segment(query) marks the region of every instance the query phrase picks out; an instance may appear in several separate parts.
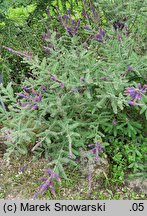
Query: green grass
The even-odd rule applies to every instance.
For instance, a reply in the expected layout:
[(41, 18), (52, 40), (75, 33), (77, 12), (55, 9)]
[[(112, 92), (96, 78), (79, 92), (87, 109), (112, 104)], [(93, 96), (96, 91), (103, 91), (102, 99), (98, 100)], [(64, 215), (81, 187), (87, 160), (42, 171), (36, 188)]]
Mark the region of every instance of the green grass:
[[(52, 196), (49, 190), (43, 195), (39, 195), (38, 199), (43, 199), (72, 200), (84, 200), (88, 199), (93, 200), (110, 200), (131, 199), (136, 200), (141, 199), (145, 199), (145, 194), (141, 193), (137, 193), (132, 190), (124, 185), (117, 187), (109, 183), (109, 180), (105, 178), (101, 179), (93, 178), (92, 188), (89, 192), (87, 179), (82, 177), (78, 169), (78, 168), (70, 170), (68, 167), (67, 171), (68, 180), (62, 180), (60, 184), (55, 184), (56, 197)], [(46, 161), (42, 159), (33, 164), (34, 163), (30, 164), (24, 173), (20, 174), (18, 172), (21, 167), (26, 161), (26, 159), (22, 159), (20, 163), (20, 159), (17, 159), (10, 162), (12, 163), (8, 165), (1, 159), (1, 170), (2, 168), (1, 177), (1, 186), (2, 184), (0, 195), (0, 199), (32, 199), (34, 193), (38, 191), (40, 183), (39, 178), (44, 175), (44, 169), (47, 168)]]

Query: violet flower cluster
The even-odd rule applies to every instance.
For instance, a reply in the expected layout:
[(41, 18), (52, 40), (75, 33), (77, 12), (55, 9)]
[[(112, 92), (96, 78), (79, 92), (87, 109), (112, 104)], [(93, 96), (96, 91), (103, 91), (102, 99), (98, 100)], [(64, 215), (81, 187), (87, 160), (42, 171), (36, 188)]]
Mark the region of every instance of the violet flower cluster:
[(28, 164), (26, 164), (19, 170), (19, 173), (25, 172), (24, 171), (28, 166)]
[(133, 71), (133, 70), (132, 66), (129, 65), (126, 71), (122, 74), (121, 73), (121, 77), (125, 77), (127, 75), (131, 72)]
[(106, 34), (106, 33), (101, 27), (99, 31), (99, 32), (96, 33), (96, 31), (92, 29), (88, 26), (84, 26), (85, 31), (86, 30), (89, 30), (93, 32), (94, 32), (94, 34), (92, 33), (89, 38), (90, 39), (91, 38), (99, 42), (103, 43), (104, 42), (104, 38)]
[(21, 106), (31, 110), (35, 110), (38, 109), (38, 103), (42, 100), (42, 96), (41, 93), (39, 93), (32, 88), (30, 89), (24, 86), (23, 89), (23, 93), (17, 93), (17, 96), (21, 98), (23, 101), (18, 100), (18, 101)]
[[(120, 21), (116, 21), (114, 22), (113, 23), (113, 27), (115, 31), (123, 31), (123, 32), (127, 37), (129, 34), (129, 32), (127, 24)], [(122, 37), (121, 34), (118, 34), (118, 41), (122, 41)], [(124, 19), (122, 20), (125, 21), (128, 19), (126, 18)]]
[(86, 17), (86, 19), (90, 19), (97, 23), (100, 21), (100, 17), (97, 12), (91, 0), (90, 1), (88, 7), (89, 9), (90, 7), (90, 10), (91, 14), (87, 12), (86, 8), (87, 4), (86, 0), (84, 0), (84, 7), (82, 11), (82, 14), (81, 14), (85, 20)]
[(94, 156), (95, 154), (95, 160), (98, 160), (99, 158), (99, 153), (100, 153), (104, 152), (102, 150), (102, 144), (99, 142), (97, 142), (93, 144), (90, 144), (87, 146), (92, 147), (94, 148), (90, 150), (90, 154), (91, 152)]
[(99, 42), (103, 42), (103, 38), (104, 39), (106, 33), (105, 32), (101, 27), (99, 31), (97, 34), (96, 34), (94, 39)]
[[(99, 23), (100, 19), (99, 15), (96, 10), (91, 0), (89, 2), (88, 8), (90, 8), (90, 11), (92, 15), (89, 15), (91, 14), (87, 12), (86, 7), (87, 3), (86, 0), (84, 2), (84, 7), (82, 12), (82, 16), (87, 19), (90, 19), (96, 23), (96, 24)], [(105, 38), (106, 32), (101, 28), (98, 30), (100, 31), (95, 34), (96, 31), (91, 28), (91, 27), (87, 25), (83, 27), (85, 28), (83, 29), (94, 32), (94, 34), (90, 35), (93, 37), (91, 38), (99, 42), (103, 42), (104, 40), (104, 36)]]
[(57, 75), (51, 75), (51, 80), (52, 80), (60, 84), (59, 86), (60, 88), (64, 88), (65, 87), (64, 83), (61, 83), (63, 82), (59, 80), (56, 76)]
[(36, 192), (33, 198), (35, 199), (39, 194), (42, 194), (49, 189), (50, 189), (52, 194), (55, 195), (54, 182), (54, 178), (57, 182), (61, 182), (61, 180), (58, 174), (57, 174), (50, 169), (47, 169), (45, 172), (49, 175), (48, 179), (47, 177), (43, 177), (39, 179), (45, 183), (42, 183), (40, 186), (39, 192), (38, 190), (37, 194)]
[(19, 171), (19, 173), (23, 173), (31, 162), (33, 161), (31, 159), (29, 162), (22, 167), (21, 168)]
[(125, 26), (125, 24), (121, 22), (117, 21), (113, 23), (113, 26), (115, 30), (123, 30), (123, 29)]
[(132, 106), (139, 105), (143, 105), (139, 103), (136, 102), (141, 99), (143, 94), (147, 91), (147, 85), (145, 85), (141, 86), (140, 82), (136, 88), (134, 87), (130, 87), (126, 88), (125, 92), (124, 92), (126, 96), (129, 96), (130, 98), (130, 100), (128, 102), (129, 105), (134, 105)]
[(2, 46), (3, 48), (16, 55), (20, 57), (24, 57), (28, 59), (29, 60), (31, 60), (33, 56), (32, 52), (25, 52), (17, 51), (11, 48), (4, 46)]
[[(94, 147), (89, 151), (93, 156), (94, 154), (95, 158), (96, 162), (99, 158), (99, 154), (103, 152), (102, 147), (103, 149), (101, 142), (98, 141), (98, 142), (91, 144), (87, 145), (90, 147)], [(89, 190), (91, 190), (92, 178), (92, 171), (90, 167), (88, 175), (88, 180)]]
[[(76, 20), (72, 19), (70, 12), (69, 10), (68, 13), (69, 14), (64, 14), (63, 16), (59, 14), (58, 19), (61, 24), (64, 28), (69, 34), (69, 35), (73, 36), (76, 35), (80, 27), (80, 19)], [(58, 13), (59, 13), (58, 7), (57, 9)]]

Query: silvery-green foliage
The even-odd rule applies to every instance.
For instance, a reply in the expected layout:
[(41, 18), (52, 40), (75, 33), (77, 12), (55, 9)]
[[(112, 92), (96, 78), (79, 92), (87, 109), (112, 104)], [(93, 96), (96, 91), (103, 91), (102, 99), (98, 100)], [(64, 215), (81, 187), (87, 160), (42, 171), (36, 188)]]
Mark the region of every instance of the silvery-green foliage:
[[(105, 135), (112, 134), (115, 136), (126, 136), (134, 139), (137, 134), (141, 133), (142, 125), (134, 120), (130, 120), (128, 109), (129, 109), (128, 100), (124, 94), (125, 88), (135, 83), (133, 77), (135, 73), (143, 79), (142, 72), (134, 59), (134, 55), (139, 60), (132, 50), (132, 43), (125, 40), (121, 43), (117, 39), (110, 40), (106, 43), (97, 43), (97, 41), (92, 41), (87, 49), (81, 43), (78, 36), (72, 37), (65, 35), (58, 39), (54, 31), (49, 40), (50, 48), (48, 56), (41, 59), (37, 56), (28, 61), (27, 59), (23, 61), (29, 65), (32, 74), (30, 78), (26, 78), (21, 87), (26, 87), (34, 90), (41, 95), (41, 99), (37, 104), (37, 109), (32, 110), (27, 107), (21, 105), (20, 101), (24, 102), (28, 99), (23, 99), (14, 94), (12, 86), (10, 84), (5, 88), (1, 86), (2, 96), (3, 103), (7, 106), (7, 110), (1, 109), (1, 115), (3, 119), (4, 128), (2, 130), (4, 136), (10, 132), (6, 142), (7, 148), (6, 157), (16, 154), (26, 154), (33, 149), (34, 157), (40, 157), (43, 153), (50, 162), (50, 165), (55, 165), (55, 171), (60, 174), (65, 178), (67, 177), (64, 171), (63, 164), (72, 164), (76, 166), (75, 159), (80, 156), (79, 148), (87, 149), (88, 144), (100, 141), (105, 141)], [(121, 76), (125, 72), (130, 64), (133, 66), (133, 72), (126, 76)], [(145, 112), (145, 106), (144, 99), (140, 99), (143, 104), (141, 113)], [(139, 64), (144, 64), (144, 58), (141, 59)], [(39, 139), (41, 144), (37, 145)], [(140, 108), (132, 107), (136, 110)], [(112, 55), (112, 47), (114, 47)]]

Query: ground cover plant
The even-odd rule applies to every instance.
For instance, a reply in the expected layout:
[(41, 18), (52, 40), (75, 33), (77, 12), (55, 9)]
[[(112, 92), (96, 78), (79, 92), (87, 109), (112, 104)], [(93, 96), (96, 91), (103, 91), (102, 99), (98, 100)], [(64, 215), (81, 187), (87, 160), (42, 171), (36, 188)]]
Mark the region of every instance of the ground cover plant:
[[(23, 156), (28, 158), (18, 169), (22, 177), (28, 169), (40, 160), (46, 160), (41, 169), (40, 178), (41, 186), (34, 191), (33, 198), (63, 198), (59, 195), (60, 185), (72, 181), (73, 176), (69, 177), (72, 171), (76, 170), (75, 178), (80, 178), (79, 174), (84, 177), (88, 185), (83, 185), (83, 190), (87, 191), (86, 199), (120, 199), (124, 196), (114, 195), (108, 188), (116, 186), (125, 190), (125, 182), (130, 178), (138, 177), (146, 182), (146, 177), (147, 109), (147, 75), (147, 57), (145, 52), (146, 38), (145, 21), (146, 23), (145, 1), (98, 1), (51, 1), (49, 5), (47, 1), (32, 1), (15, 1), (14, 5), (7, 1), (3, 1), (0, 10), (3, 19), (1, 23), (2, 38), (1, 51), (0, 117), (2, 144), (2, 156), (7, 161), (8, 167), (15, 160)], [(100, 184), (102, 180), (104, 190), (112, 195), (100, 196), (94, 195), (96, 183)], [(83, 195), (75, 198), (84, 199)], [(145, 197), (145, 194), (140, 195), (141, 199)], [(7, 31), (9, 28), (9, 36)]]

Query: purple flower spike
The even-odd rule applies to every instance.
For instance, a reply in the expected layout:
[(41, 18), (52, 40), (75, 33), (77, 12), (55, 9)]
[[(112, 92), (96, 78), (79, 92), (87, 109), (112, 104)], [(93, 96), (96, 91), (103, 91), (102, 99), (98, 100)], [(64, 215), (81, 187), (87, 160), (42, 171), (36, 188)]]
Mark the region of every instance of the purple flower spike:
[(80, 24), (81, 22), (79, 18), (77, 22), (77, 27), (80, 27)]
[(43, 46), (43, 49), (46, 54), (49, 54), (51, 50), (51, 48), (49, 47)]
[(50, 169), (47, 169), (46, 172), (52, 177), (50, 178), (55, 178), (56, 180), (60, 182), (61, 180), (59, 176), (57, 175), (59, 174), (57, 174)]
[(33, 96), (37, 96), (37, 92), (32, 88), (32, 92)]
[(52, 77), (51, 75), (51, 79), (54, 81), (57, 81), (57, 77), (54, 75)]
[(24, 86), (22, 88), (25, 92), (29, 93), (30, 91), (30, 89), (28, 87)]
[(103, 42), (103, 38), (104, 38), (106, 33), (105, 32), (101, 27), (99, 31), (96, 35), (95, 37), (95, 41), (96, 40), (99, 42)]
[(22, 172), (27, 168), (28, 164), (25, 165), (21, 168), (19, 172)]
[(84, 8), (82, 11), (82, 16), (85, 18), (89, 18), (89, 15), (85, 10)]
[(71, 21), (72, 25), (76, 25), (76, 24), (75, 20), (71, 19)]
[(86, 80), (84, 79), (86, 78), (82, 77), (81, 76), (80, 81), (84, 82)]
[(61, 180), (58, 174), (54, 173), (54, 178), (59, 182), (61, 182)]
[(116, 22), (114, 22), (113, 25), (114, 29), (117, 30), (122, 30), (125, 26), (125, 24), (118, 21)]
[(36, 199), (40, 193), (41, 192), (38, 192), (34, 194), (33, 199)]
[(64, 83), (61, 83), (60, 86), (60, 88), (64, 88), (65, 87)]
[(142, 97), (142, 95), (140, 93), (136, 92), (135, 99), (139, 99), (139, 101)]
[(50, 169), (46, 170), (46, 172), (47, 172), (49, 176), (48, 178), (43, 178), (45, 177), (40, 178), (41, 181), (44, 181), (44, 183), (40, 185), (40, 190), (36, 193), (35, 194), (33, 198), (36, 198), (39, 194), (43, 194), (44, 192), (50, 188), (52, 194), (55, 195), (55, 192), (53, 179), (55, 179), (59, 182), (61, 181), (60, 177), (57, 175), (59, 174), (57, 174)]
[(98, 143), (92, 144), (87, 145), (90, 147), (94, 146), (95, 147), (91, 150), (90, 151), (94, 156), (95, 154), (95, 160), (98, 160), (99, 158), (99, 153), (102, 153), (102, 146), (100, 142), (96, 142)]
[(134, 106), (136, 103), (133, 101), (128, 101), (128, 104)]
[(52, 173), (54, 172), (50, 169), (47, 169), (46, 172), (50, 175), (54, 174)]
[(101, 36), (102, 34), (102, 37), (104, 37), (106, 33), (105, 32), (101, 27), (99, 32)]
[(51, 190), (51, 192), (54, 196), (55, 195), (55, 191), (53, 182), (51, 182), (50, 181), (49, 186)]
[(67, 26), (66, 29), (69, 34), (72, 35), (72, 28), (69, 26)]
[(46, 92), (47, 89), (46, 88), (43, 84), (41, 87), (41, 88), (43, 92)]
[(33, 53), (31, 52), (25, 52), (17, 51), (9, 47), (2, 46), (2, 47), (10, 52), (11, 52), (16, 55), (20, 57), (24, 57), (28, 59), (29, 60), (31, 60), (33, 56)]
[(41, 93), (40, 95), (38, 95), (34, 98), (34, 102), (40, 102), (42, 99)]
[(142, 93), (145, 93), (147, 89), (147, 85), (144, 85), (142, 88)]
[(131, 72), (133, 69), (131, 66), (128, 66), (127, 72)]
[(29, 94), (24, 93), (26, 94), (21, 93), (17, 93), (17, 97), (18, 96), (22, 98), (29, 98)]
[(26, 108), (27, 109), (34, 110), (38, 109), (38, 107), (37, 103), (38, 103), (42, 100), (42, 96), (40, 92), (39, 94), (37, 91), (36, 92), (34, 88), (30, 88), (30, 89), (24, 86), (23, 89), (26, 92), (22, 93), (18, 93), (16, 94), (24, 100), (25, 99), (28, 101), (22, 101), (18, 100), (19, 105), (21, 105), (21, 106)]
[(132, 106), (142, 106), (143, 104), (136, 103), (135, 101), (128, 101), (128, 104)]
[(55, 191), (54, 187), (51, 187), (50, 185), (51, 192), (55, 197)]
[[(80, 26), (80, 19), (76, 20), (71, 18), (70, 9), (69, 11), (68, 9), (67, 14), (65, 14), (62, 16), (60, 16), (62, 15), (58, 16), (58, 19), (63, 28), (67, 31), (70, 36), (72, 36), (76, 35)], [(59, 15), (59, 10), (58, 9), (58, 13)]]
[(63, 15), (63, 19), (67, 21), (69, 19), (68, 15), (64, 14), (66, 15)]
[(41, 183), (40, 188), (42, 192), (46, 191), (49, 187), (49, 183), (47, 182), (46, 182), (42, 184)]
[(72, 14), (71, 13), (70, 9), (67, 10), (68, 15)]
[(102, 35), (98, 33), (95, 37), (95, 41), (96, 40), (99, 42), (103, 42), (103, 36)]
[(30, 110), (34, 110), (38, 109), (38, 106), (36, 104), (32, 106), (31, 105)]
[(86, 30), (90, 30), (92, 29), (88, 26), (84, 26), (84, 29)]
[(145, 93), (147, 88), (146, 85), (143, 86), (143, 88), (139, 82), (138, 87), (139, 88), (131, 87), (126, 88), (125, 92), (124, 92), (127, 97), (128, 95), (131, 99), (131, 100), (135, 101), (133, 100), (140, 100), (141, 99), (143, 94)]

